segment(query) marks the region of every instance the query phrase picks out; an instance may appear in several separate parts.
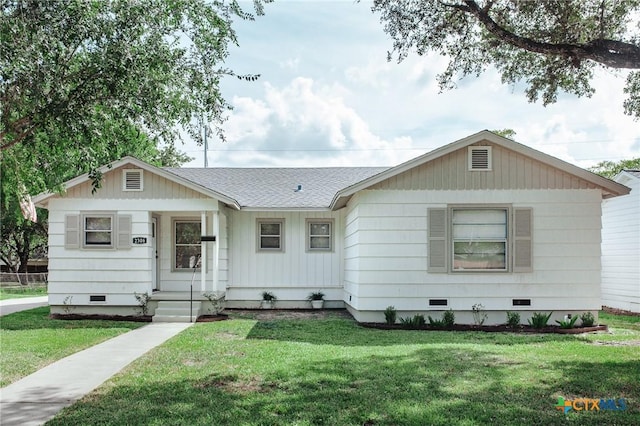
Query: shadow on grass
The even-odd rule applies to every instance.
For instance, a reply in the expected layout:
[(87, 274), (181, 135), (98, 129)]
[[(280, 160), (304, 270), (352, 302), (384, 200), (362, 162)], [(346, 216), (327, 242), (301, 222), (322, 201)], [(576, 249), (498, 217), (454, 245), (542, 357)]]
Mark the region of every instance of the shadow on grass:
[[(202, 368), (188, 379), (183, 374), (164, 378), (159, 370), (154, 380), (123, 379), (67, 409), (48, 425), (113, 424), (263, 425), (297, 424), (308, 425), (374, 425), (479, 424), (638, 424), (637, 412), (582, 413), (578, 416), (567, 416), (555, 409), (556, 399), (562, 381), (568, 379), (577, 395), (588, 395), (591, 381), (571, 382), (571, 378), (558, 375), (557, 380), (545, 383), (534, 377), (524, 382), (513, 380), (520, 368), (532, 367), (502, 362), (494, 352), (425, 348), (400, 356), (371, 355), (353, 359), (314, 361), (299, 359), (284, 369), (265, 369), (253, 373), (225, 368), (221, 364), (214, 368)], [(588, 372), (604, 367), (612, 377), (629, 374), (630, 363), (595, 363), (556, 365), (557, 369), (568, 368), (568, 373)], [(600, 391), (616, 394), (618, 385), (607, 380)]]
[(456, 344), (472, 344), (476, 343), (485, 344), (508, 345), (537, 344), (557, 341), (558, 342), (579, 341), (577, 337), (572, 335), (523, 333), (456, 331), (406, 330), (381, 330), (361, 327), (354, 321), (347, 321), (343, 319), (330, 319), (326, 320), (313, 320), (317, 326), (311, 327), (307, 321), (293, 320), (257, 321), (245, 338), (250, 339), (278, 340), (292, 342), (301, 342), (345, 346), (385, 346), (401, 344), (435, 344), (439, 343)]
[(50, 311), (50, 307), (46, 306), (29, 310), (18, 312), (0, 317), (0, 329), (5, 330), (24, 330), (47, 329), (58, 329), (105, 328), (136, 329), (148, 323), (142, 323), (127, 321), (87, 320), (65, 320), (53, 319), (49, 317)]

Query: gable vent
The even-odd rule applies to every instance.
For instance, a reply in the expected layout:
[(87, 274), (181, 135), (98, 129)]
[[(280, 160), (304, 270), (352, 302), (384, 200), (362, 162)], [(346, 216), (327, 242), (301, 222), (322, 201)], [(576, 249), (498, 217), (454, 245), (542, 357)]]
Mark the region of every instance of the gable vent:
[(143, 175), (142, 170), (136, 169), (128, 169), (123, 171), (123, 191), (142, 191), (143, 187)]
[(491, 170), (491, 147), (487, 146), (480, 147), (469, 147), (469, 170), (485, 170), (483, 171)]

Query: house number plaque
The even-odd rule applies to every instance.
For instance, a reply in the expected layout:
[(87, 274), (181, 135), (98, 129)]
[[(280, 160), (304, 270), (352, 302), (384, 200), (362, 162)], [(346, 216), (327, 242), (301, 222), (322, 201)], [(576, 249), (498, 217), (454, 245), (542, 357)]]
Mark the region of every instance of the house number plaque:
[(134, 237), (133, 240), (133, 244), (139, 245), (148, 243), (147, 242), (147, 238), (145, 237)]

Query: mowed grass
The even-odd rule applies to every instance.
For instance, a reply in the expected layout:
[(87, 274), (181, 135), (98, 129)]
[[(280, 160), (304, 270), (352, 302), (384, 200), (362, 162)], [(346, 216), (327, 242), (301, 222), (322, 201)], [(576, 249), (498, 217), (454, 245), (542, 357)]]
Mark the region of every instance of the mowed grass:
[(0, 300), (3, 300), (19, 298), (32, 297), (47, 296), (47, 287), (36, 288), (32, 288), (26, 287), (22, 288), (18, 287), (19, 288), (0, 288)]
[(123, 333), (144, 325), (146, 323), (93, 320), (56, 320), (49, 318), (49, 306), (10, 314), (0, 318), (0, 387), (3, 387), (59, 359)]
[[(120, 374), (77, 403), (61, 412), (49, 425), (101, 424), (110, 425), (413, 425), (539, 424), (636, 425), (640, 423), (640, 329), (620, 327), (611, 335), (570, 336), (566, 335), (392, 330), (388, 331), (362, 328), (348, 318), (273, 320), (236, 319), (213, 323), (198, 323), (136, 361)], [(576, 412), (565, 415), (555, 408), (559, 396), (566, 398), (626, 398), (627, 411)]]

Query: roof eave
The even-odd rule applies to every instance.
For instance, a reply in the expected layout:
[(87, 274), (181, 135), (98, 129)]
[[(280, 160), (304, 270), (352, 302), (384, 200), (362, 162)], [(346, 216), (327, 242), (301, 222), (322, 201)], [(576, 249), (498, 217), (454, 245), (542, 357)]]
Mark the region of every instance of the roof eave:
[(507, 138), (498, 135), (488, 130), (484, 130), (477, 133), (443, 146), (378, 174), (341, 190), (337, 192), (332, 201), (330, 208), (334, 210), (344, 207), (353, 194), (413, 168), (446, 155), (464, 147), (485, 140), (508, 149), (515, 150), (522, 154), (557, 168), (564, 170), (601, 188), (603, 198), (609, 198), (630, 193), (630, 189), (625, 186), (591, 172)]
[[(102, 173), (115, 169), (127, 164), (131, 164), (137, 167), (189, 188), (195, 191), (216, 199), (237, 210), (240, 210), (240, 204), (234, 199), (218, 192), (204, 187), (184, 178), (130, 156), (126, 156), (121, 159), (100, 167), (98, 170)], [(34, 204), (40, 207), (46, 207), (50, 198), (60, 194), (49, 192), (45, 192), (33, 197)], [(63, 184), (64, 192), (71, 188), (86, 182), (90, 180), (89, 174), (87, 173), (72, 179)]]

